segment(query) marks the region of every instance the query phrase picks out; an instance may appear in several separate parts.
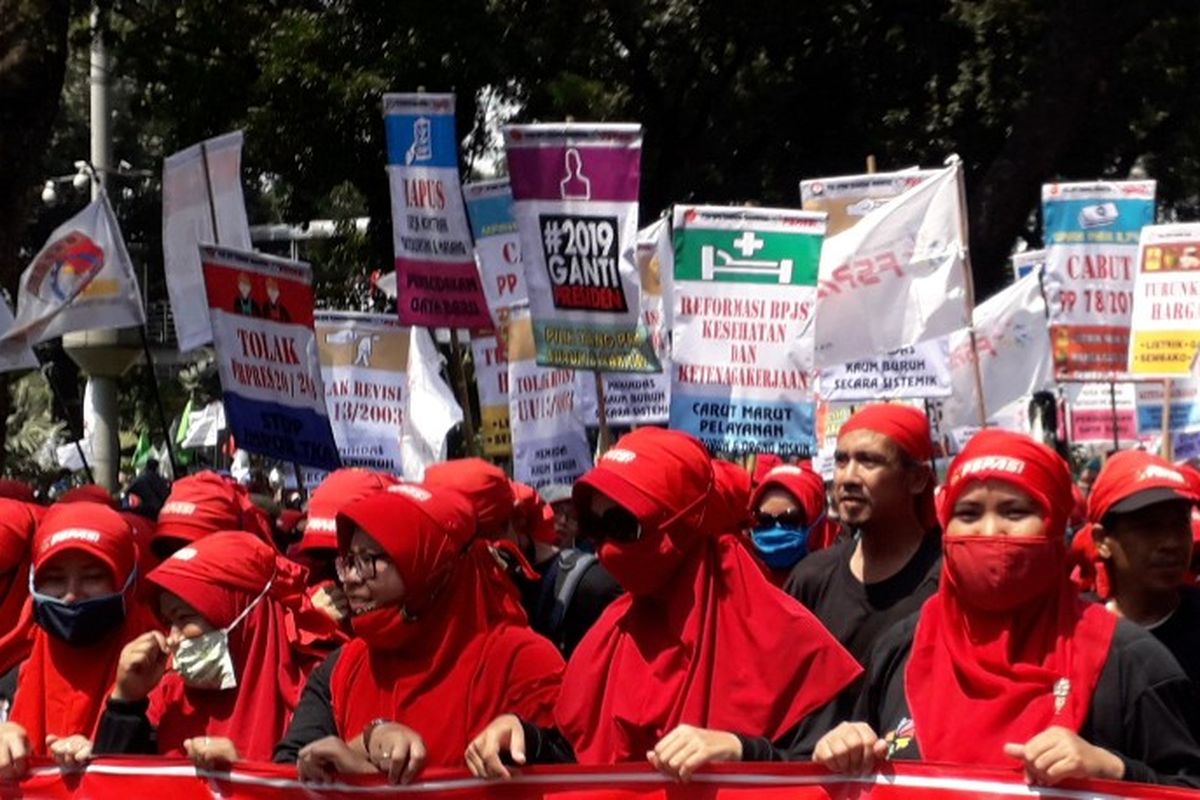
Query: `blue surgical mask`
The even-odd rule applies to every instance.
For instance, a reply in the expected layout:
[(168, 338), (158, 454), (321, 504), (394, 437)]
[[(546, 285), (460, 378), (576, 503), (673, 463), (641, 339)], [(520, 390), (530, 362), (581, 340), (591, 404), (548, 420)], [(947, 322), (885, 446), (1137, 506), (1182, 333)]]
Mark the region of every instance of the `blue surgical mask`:
[(794, 527), (787, 527), (777, 524), (770, 527), (756, 529), (751, 532), (752, 541), (761, 558), (770, 568), (778, 570), (791, 568), (808, 554), (808, 540), (811, 530), (823, 520), (823, 514), (813, 525)]
[(98, 642), (121, 626), (126, 617), (125, 593), (133, 583), (137, 572), (136, 567), (128, 577), (121, 591), (99, 597), (67, 603), (58, 598), (40, 593), (35, 590), (33, 572), (31, 568), (29, 581), (35, 622), (49, 634), (72, 645), (85, 646)]

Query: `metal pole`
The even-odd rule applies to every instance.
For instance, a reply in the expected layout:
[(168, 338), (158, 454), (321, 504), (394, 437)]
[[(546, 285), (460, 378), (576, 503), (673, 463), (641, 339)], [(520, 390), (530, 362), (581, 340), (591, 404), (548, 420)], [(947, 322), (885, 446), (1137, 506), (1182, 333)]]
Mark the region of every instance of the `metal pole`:
[(607, 412), (602, 375), (598, 370), (594, 372), (599, 427), (597, 447), (598, 457), (603, 455), (612, 447), (612, 433), (607, 420)]
[(1118, 420), (1118, 413), (1115, 386), (1115, 381), (1109, 381), (1110, 388), (1111, 418), (1113, 441), (1113, 451), (1120, 450)]
[(468, 386), (465, 371), (465, 355), (458, 336), (458, 328), (450, 327), (449, 332), (451, 351), (456, 370), (455, 381), (463, 414), (463, 430), (468, 455), (477, 455), (475, 428)]
[(182, 476), (176, 458), (168, 421), (162, 400), (154, 368), (154, 363), (145, 325), (141, 325), (139, 330), (150, 381), (151, 388), (164, 436), (164, 440), (172, 470), (172, 474), (177, 478)]

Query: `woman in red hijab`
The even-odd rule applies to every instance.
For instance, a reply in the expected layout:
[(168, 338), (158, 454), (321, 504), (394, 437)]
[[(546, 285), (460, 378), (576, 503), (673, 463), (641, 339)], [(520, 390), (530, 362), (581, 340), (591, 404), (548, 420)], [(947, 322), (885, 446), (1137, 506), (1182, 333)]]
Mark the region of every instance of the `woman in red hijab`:
[(255, 505), (244, 488), (212, 471), (204, 471), (177, 480), (172, 486), (170, 494), (159, 513), (156, 530), (152, 542), (153, 553), (160, 559), (165, 559), (178, 549), (203, 537), (219, 531), (246, 531), (274, 548), (269, 516)]
[(469, 501), (453, 490), (402, 484), (349, 506), (338, 514), (339, 570), (351, 608), (355, 638), (334, 654), (310, 677), (291, 729), (276, 750), (275, 761), (296, 763), (302, 779), (325, 782), (338, 772), (385, 772), (392, 782), (409, 782), (424, 765), (456, 766), (465, 746), (497, 713), (511, 708), (549, 725), (564, 666), (554, 645), (513, 620), (503, 606), (506, 580), (487, 542), (475, 537), (475, 515)]
[(24, 502), (0, 497), (0, 707), (6, 716), (16, 682), (15, 669), (30, 655), (35, 628), (31, 606), (27, 602), (29, 595), (28, 573), (31, 561), (32, 542), (38, 519), (32, 507)]
[(580, 510), (581, 534), (598, 541), (598, 558), (628, 592), (612, 604), (580, 643), (568, 664), (552, 730), (533, 724), (514, 709), (493, 722), (469, 747), (465, 758), (472, 772), (479, 777), (507, 777), (500, 755), (509, 752), (517, 764), (572, 760), (591, 765), (647, 760), (666, 773), (686, 780), (704, 762), (716, 760), (765, 760), (779, 757), (771, 745), (776, 741), (788, 749), (803, 749), (823, 727), (803, 724), (861, 675), (861, 668), (808, 611), (767, 582), (739, 530), (747, 508), (749, 481), (722, 467), (718, 482), (710, 456), (698, 439), (676, 431), (645, 427), (622, 438), (576, 486), (573, 497)]
[(45, 515), (34, 534), (32, 570), (30, 574), (33, 615), (36, 625), (30, 656), (21, 669), (10, 722), (28, 740), (32, 755), (58, 754), (59, 742), (75, 736), (93, 737), (103, 704), (115, 677), (120, 653), (125, 644), (155, 627), (154, 617), (140, 601), (137, 589), (137, 551), (128, 523), (106, 505), (81, 502), (54, 506)]
[(311, 644), (325, 637), (336, 623), (304, 602), (304, 569), (278, 555), (270, 546), (240, 531), (215, 533), (177, 551), (147, 577), (158, 592), (159, 614), (170, 627), (167, 635), (153, 630), (130, 643), (122, 653), (115, 684), (102, 717), (94, 749), (95, 753), (142, 753), (192, 757), (202, 768), (226, 765), (240, 759), (267, 761), (286, 728), (307, 676), (325, 654)]
[(837, 539), (842, 528), (827, 515), (827, 500), (824, 479), (810, 468), (786, 464), (777, 466), (766, 473), (758, 484), (751, 499), (751, 507), (754, 516), (751, 537), (756, 552), (768, 571), (768, 576), (776, 586), (782, 586), (796, 564), (811, 552), (825, 548)]
[(1066, 570), (1065, 527), (1072, 503), (1070, 470), (1057, 454), (1024, 435), (989, 429), (976, 435), (951, 465), (938, 510), (943, 530), (944, 570), (938, 591), (915, 616), (896, 625), (877, 642), (859, 709), (861, 722), (843, 723), (820, 740), (813, 758), (836, 772), (868, 771), (877, 758), (915, 759), (1023, 769), (1029, 782), (1050, 785), (1068, 778), (1104, 778), (1200, 787), (1200, 752), (1187, 716), (1195, 713), (1193, 688), (1163, 646), (1143, 631), (1078, 598)]

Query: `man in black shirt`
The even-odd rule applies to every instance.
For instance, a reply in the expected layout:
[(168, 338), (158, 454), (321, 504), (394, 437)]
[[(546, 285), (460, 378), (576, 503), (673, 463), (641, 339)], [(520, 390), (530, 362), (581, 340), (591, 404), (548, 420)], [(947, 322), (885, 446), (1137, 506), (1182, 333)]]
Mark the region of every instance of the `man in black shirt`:
[(1200, 687), (1200, 589), (1186, 584), (1193, 548), (1191, 511), (1199, 497), (1183, 472), (1164, 459), (1143, 451), (1126, 451), (1111, 457), (1096, 481), (1089, 502), (1089, 518), (1093, 525), (1092, 534), (1105, 578), (1098, 588), (1109, 610), (1145, 628), (1169, 649), (1193, 683)]
[(940, 568), (940, 543), (932, 505), (933, 478), (927, 465), (932, 449), (928, 420), (920, 410), (903, 405), (881, 404), (863, 407), (841, 429), (835, 454), (834, 499), (841, 520), (855, 535), (832, 547), (814, 553), (797, 565), (783, 588), (811, 611), (863, 665), (876, 639), (891, 625), (918, 610), (923, 602), (935, 592)]

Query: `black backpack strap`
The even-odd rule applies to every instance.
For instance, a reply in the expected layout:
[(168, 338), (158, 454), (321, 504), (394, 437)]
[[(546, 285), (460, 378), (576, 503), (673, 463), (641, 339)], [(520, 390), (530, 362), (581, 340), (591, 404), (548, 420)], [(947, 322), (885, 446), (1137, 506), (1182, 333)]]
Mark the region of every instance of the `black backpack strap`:
[(554, 602), (550, 617), (548, 630), (552, 633), (551, 638), (557, 642), (559, 632), (578, 586), (591, 566), (597, 562), (597, 555), (576, 549), (565, 549), (559, 553), (556, 563), (558, 568), (555, 583)]

